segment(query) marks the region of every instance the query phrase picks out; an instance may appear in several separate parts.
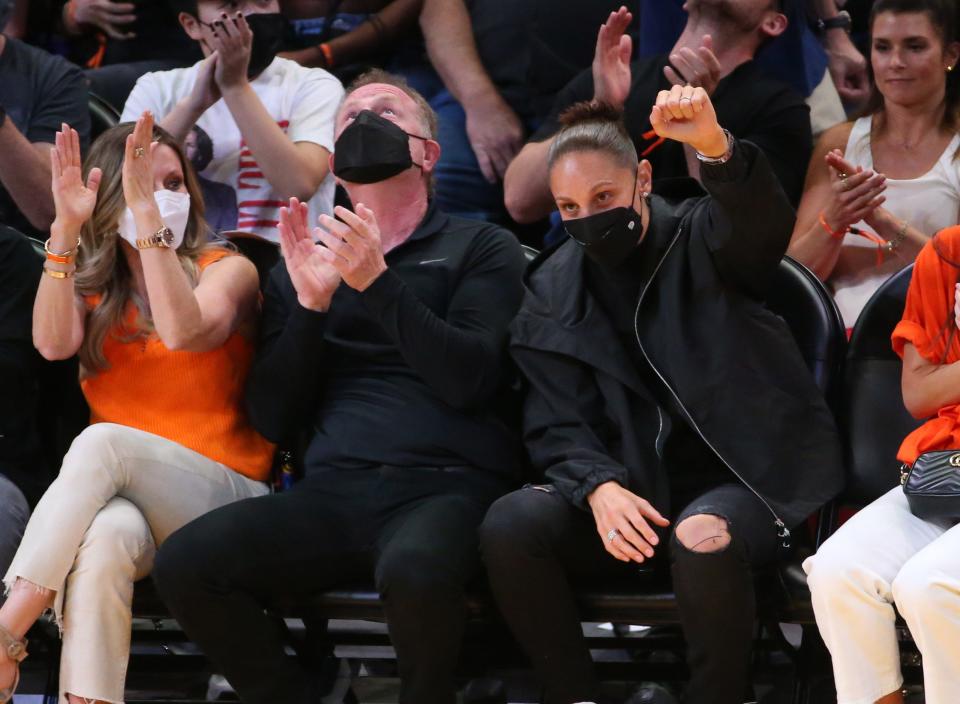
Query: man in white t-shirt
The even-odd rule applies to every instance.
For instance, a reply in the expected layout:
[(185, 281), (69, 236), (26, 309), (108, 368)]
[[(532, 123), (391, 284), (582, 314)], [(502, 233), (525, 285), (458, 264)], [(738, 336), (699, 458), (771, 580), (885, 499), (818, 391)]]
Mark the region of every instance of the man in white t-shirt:
[(204, 178), (231, 186), (237, 192), (237, 228), (278, 243), (277, 229), (279, 208), (294, 195), (309, 204), (311, 223), (322, 213), (332, 213), (334, 182), (329, 172), (329, 157), (333, 150), (335, 114), (344, 93), (340, 81), (322, 69), (309, 69), (277, 56), (285, 25), (276, 0), (247, 0), (230, 4), (231, 13), (224, 12), (222, 0), (174, 0), (182, 28), (201, 46), (205, 59), (188, 68), (149, 73), (140, 78), (124, 106), (122, 120), (134, 120), (149, 109), (161, 125), (182, 143), (196, 124), (213, 139), (213, 158), (201, 173)]

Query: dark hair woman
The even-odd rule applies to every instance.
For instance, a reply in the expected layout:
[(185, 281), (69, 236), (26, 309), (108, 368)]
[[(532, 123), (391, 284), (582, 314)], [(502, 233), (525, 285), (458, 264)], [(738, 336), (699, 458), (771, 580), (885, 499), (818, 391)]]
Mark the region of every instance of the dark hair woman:
[[(786, 247), (793, 224), (793, 211), (763, 154), (752, 144), (736, 141), (719, 126), (709, 96), (700, 88), (678, 86), (659, 94), (650, 119), (659, 136), (691, 145), (702, 161), (701, 177), (710, 195), (673, 203), (651, 193), (651, 165), (641, 160), (616, 114), (601, 106), (578, 105), (568, 113), (548, 155), (550, 187), (570, 239), (532, 265), (523, 304), (511, 332), (510, 352), (529, 383), (524, 406), (524, 442), (545, 483), (512, 493), (492, 505), (480, 533), (492, 589), (504, 615), (536, 667), (550, 704), (601, 701), (571, 587), (574, 581), (620, 576), (635, 580), (638, 563), (672, 573), (692, 669), (686, 701), (741, 704), (748, 679), (755, 607), (751, 570), (775, 560), (791, 528), (837, 492), (841, 483), (840, 451), (833, 420), (783, 321), (761, 303)], [(673, 695), (649, 685), (643, 701), (670, 702)]]
[(884, 280), (913, 260), (923, 245), (937, 231), (960, 222), (960, 71), (955, 69), (960, 58), (955, 0), (877, 0), (870, 14), (870, 70), (874, 88), (864, 117), (824, 132), (811, 160), (789, 254), (812, 269), (831, 288), (848, 328), (852, 328), (865, 303)]

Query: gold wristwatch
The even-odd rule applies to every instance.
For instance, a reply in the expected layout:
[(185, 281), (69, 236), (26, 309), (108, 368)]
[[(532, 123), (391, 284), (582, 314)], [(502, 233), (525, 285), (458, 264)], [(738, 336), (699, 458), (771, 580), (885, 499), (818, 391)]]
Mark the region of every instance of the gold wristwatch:
[(136, 240), (136, 247), (140, 250), (157, 247), (166, 248), (171, 248), (175, 239), (173, 233), (168, 227), (164, 226), (157, 231), (154, 235), (146, 238)]

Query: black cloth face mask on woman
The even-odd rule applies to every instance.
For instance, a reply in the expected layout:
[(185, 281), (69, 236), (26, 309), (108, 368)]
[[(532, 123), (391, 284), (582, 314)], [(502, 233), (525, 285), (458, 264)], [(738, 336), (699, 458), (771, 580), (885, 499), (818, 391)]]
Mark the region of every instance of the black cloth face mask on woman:
[(409, 137), (425, 140), (429, 138), (406, 132), (396, 124), (370, 110), (362, 110), (342, 132), (334, 145), (334, 174), (343, 181), (364, 184), (376, 183), (392, 177), (414, 166), (423, 167), (413, 162), (410, 151)]
[(636, 182), (634, 188), (634, 197), (629, 206), (621, 206), (580, 218), (563, 221), (564, 228), (569, 236), (582, 247), (586, 255), (602, 267), (613, 268), (623, 262), (637, 244), (642, 233), (642, 216), (634, 209)]

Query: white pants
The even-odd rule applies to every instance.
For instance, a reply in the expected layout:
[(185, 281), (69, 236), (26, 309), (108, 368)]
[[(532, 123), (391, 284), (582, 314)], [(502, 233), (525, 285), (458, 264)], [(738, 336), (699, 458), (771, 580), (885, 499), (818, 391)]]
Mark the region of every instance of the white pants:
[(926, 704), (954, 704), (960, 700), (960, 527), (946, 522), (920, 520), (912, 514), (899, 485), (852, 517), (803, 566), (807, 574), (818, 627), (831, 654), (839, 704), (870, 704), (903, 686), (895, 627), (895, 607), (902, 614), (922, 655)]
[(66, 702), (66, 693), (111, 702), (122, 703), (131, 636), (131, 606), (134, 582), (150, 573), (156, 548), (174, 531), (208, 511), (237, 500), (267, 494), (267, 486), (165, 438), (121, 425), (102, 423), (88, 427), (75, 440), (65, 458), (59, 476), (47, 490), (31, 516), (18, 551), (3, 581), (9, 589), (18, 577), (56, 592), (53, 608), (63, 635), (59, 692), (61, 702)]

